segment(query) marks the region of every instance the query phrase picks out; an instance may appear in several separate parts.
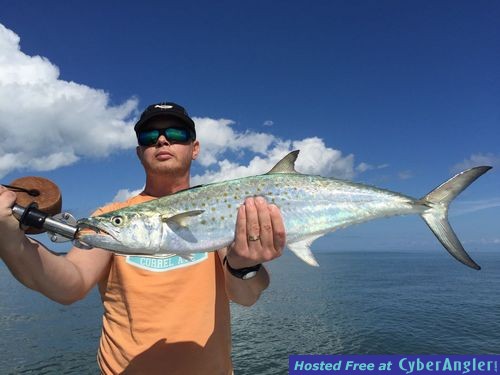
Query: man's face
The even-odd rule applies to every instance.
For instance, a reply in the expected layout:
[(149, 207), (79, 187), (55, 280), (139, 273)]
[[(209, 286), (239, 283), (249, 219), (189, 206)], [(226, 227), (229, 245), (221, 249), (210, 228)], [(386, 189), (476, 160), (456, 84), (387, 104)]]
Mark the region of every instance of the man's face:
[[(188, 140), (187, 142), (177, 142), (169, 140), (162, 133), (154, 145), (148, 146), (143, 146), (139, 145), (137, 148), (137, 154), (147, 173), (150, 174), (157, 174), (183, 175), (189, 172), (192, 160), (197, 158), (199, 151), (199, 141)], [(159, 118), (151, 120), (143, 130), (147, 130), (173, 128), (184, 128), (180, 120), (173, 118)]]

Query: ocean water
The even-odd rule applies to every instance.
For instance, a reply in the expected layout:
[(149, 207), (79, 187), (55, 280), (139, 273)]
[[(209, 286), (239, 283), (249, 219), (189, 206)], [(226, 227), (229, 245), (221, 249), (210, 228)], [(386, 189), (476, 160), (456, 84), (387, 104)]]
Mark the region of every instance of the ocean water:
[[(233, 338), (233, 360), (236, 374), (286, 374), (289, 354), (500, 354), (500, 253), (478, 252), (471, 254), (484, 269), (475, 271), (461, 265), (444, 252), (336, 252), (316, 254), (321, 266), (316, 268), (309, 267), (288, 253), (269, 266), (273, 283), (254, 307), (232, 306)], [(21, 286), (10, 274), (4, 265), (0, 262), (0, 374), (98, 374), (95, 357), (100, 332), (101, 308), (98, 294), (94, 291), (83, 301), (68, 307), (58, 305)]]

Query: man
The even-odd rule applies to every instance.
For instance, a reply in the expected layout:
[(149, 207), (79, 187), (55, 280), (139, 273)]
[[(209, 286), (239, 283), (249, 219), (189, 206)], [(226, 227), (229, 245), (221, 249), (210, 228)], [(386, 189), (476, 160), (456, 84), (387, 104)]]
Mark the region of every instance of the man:
[[(36, 242), (25, 236), (11, 212), (15, 199), (14, 193), (0, 186), (0, 256), (17, 279), (27, 287), (35, 290), (60, 303), (69, 304), (83, 298), (95, 285), (99, 286), (104, 308), (102, 332), (97, 361), (104, 374), (232, 374), (229, 300), (248, 306), (256, 302), (269, 283), (269, 275), (261, 263), (280, 257), (285, 243), (285, 229), (279, 209), (259, 197), (248, 197), (238, 210), (234, 242), (226, 249), (196, 256), (190, 261), (177, 257), (155, 259), (132, 256), (119, 256), (101, 249), (83, 250), (74, 247), (65, 257), (55, 255)], [(134, 127), (138, 140), (137, 155), (145, 170), (146, 180), (144, 191), (126, 202), (111, 204), (99, 210), (95, 214), (102, 213), (170, 194), (189, 188), (190, 164), (200, 153), (200, 145), (196, 137), (195, 124), (183, 107), (173, 103), (160, 103), (149, 106)]]

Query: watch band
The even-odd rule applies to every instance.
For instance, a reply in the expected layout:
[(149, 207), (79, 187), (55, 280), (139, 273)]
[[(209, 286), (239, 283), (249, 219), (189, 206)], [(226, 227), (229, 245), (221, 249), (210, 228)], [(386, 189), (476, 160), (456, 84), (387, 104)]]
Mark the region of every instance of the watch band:
[(227, 268), (230, 273), (235, 277), (243, 280), (247, 280), (252, 278), (255, 277), (257, 273), (260, 269), (262, 265), (263, 264), (258, 264), (254, 266), (250, 267), (243, 268), (237, 269), (232, 268), (227, 260), (227, 256), (225, 256), (223, 262), (223, 263)]

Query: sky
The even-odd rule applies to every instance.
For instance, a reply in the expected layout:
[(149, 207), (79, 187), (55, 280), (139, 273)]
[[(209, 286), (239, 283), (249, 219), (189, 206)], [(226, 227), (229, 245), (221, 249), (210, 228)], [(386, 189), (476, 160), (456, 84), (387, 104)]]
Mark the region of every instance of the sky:
[[(81, 218), (108, 202), (125, 198), (144, 187), (144, 174), (136, 157), (133, 125), (144, 108), (154, 102), (173, 101), (185, 106), (195, 121), (203, 152), (192, 168), (192, 185), (264, 173), (289, 151), (300, 149), (297, 171), (352, 180), (420, 197), (461, 170), (480, 164), (495, 167), (462, 193), (450, 209), (450, 221), (471, 256), (482, 250), (500, 251), (500, 67), (500, 3), (493, 1), (194, 1), (131, 1), (0, 1), (0, 157), (0, 181), (5, 184), (21, 176), (34, 175), (49, 178), (61, 188), (64, 209)], [(313, 250), (434, 250), (442, 247), (419, 217), (399, 217), (365, 224), (331, 234), (313, 244)]]

